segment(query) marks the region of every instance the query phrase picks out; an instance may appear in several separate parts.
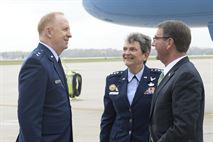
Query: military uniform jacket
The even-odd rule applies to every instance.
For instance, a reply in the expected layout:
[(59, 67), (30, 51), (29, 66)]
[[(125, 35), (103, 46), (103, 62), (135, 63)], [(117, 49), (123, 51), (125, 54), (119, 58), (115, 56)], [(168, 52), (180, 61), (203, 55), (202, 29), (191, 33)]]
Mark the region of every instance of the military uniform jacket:
[(41, 44), (38, 45), (38, 46), (31, 54), (26, 60), (21, 68), (19, 75), (19, 89), (18, 112), (18, 118), (20, 126), (20, 131), (16, 142), (72, 142), (72, 125), (71, 118), (72, 120), (70, 101), (68, 95), (68, 90), (65, 76), (54, 56), (48, 48)]
[(128, 70), (116, 72), (111, 75), (107, 76), (106, 81), (105, 93), (104, 98), (104, 111), (102, 115), (101, 122), (100, 142), (148, 142), (149, 133), (148, 129), (150, 109), (152, 96), (154, 92), (160, 72), (158, 69), (150, 69), (145, 66), (143, 74), (140, 81), (132, 103), (130, 107), (127, 95), (128, 73)]

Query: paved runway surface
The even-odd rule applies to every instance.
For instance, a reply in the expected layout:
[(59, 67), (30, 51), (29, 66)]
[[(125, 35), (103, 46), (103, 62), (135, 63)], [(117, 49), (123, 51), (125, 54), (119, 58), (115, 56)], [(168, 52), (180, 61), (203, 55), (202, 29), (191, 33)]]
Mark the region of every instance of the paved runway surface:
[[(125, 67), (122, 62), (99, 62), (95, 63), (78, 63), (68, 64), (64, 65), (65, 68), (69, 68), (74, 70), (78, 72), (82, 75), (83, 80), (82, 93), (80, 97), (75, 99), (71, 100), (73, 115), (74, 142), (98, 142), (99, 129), (100, 119), (103, 108), (103, 99), (105, 80), (106, 75), (112, 73), (113, 71), (125, 69)], [(17, 90), (17, 78), (20, 65), (11, 65), (9, 66), (0, 66), (0, 142), (14, 142), (18, 133), (17, 108), (17, 99), (18, 95)], [(206, 95), (206, 111), (204, 123), (204, 142), (213, 142), (213, 102), (212, 104), (213, 98), (213, 87), (213, 59), (203, 60), (192, 60), (199, 71), (203, 79), (205, 85)], [(153, 67), (157, 67), (161, 68), (164, 66), (158, 61), (152, 61), (148, 61), (148, 66)]]

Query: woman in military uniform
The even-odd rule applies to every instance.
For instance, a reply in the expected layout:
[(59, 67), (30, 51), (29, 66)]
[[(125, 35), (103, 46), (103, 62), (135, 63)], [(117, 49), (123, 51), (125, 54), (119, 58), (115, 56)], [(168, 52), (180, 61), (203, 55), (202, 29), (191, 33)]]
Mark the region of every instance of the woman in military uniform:
[(104, 100), (104, 110), (102, 116), (101, 121), (100, 142), (148, 142), (149, 136), (149, 132), (148, 128), (149, 122), (149, 116), (152, 97), (155, 90), (160, 73), (160, 69), (154, 69), (148, 68), (145, 64), (149, 56), (151, 48), (151, 39), (147, 36), (140, 33), (131, 33), (125, 41), (122, 55), (124, 63), (127, 67), (127, 69), (123, 71), (118, 71), (111, 74), (107, 76), (106, 81)]

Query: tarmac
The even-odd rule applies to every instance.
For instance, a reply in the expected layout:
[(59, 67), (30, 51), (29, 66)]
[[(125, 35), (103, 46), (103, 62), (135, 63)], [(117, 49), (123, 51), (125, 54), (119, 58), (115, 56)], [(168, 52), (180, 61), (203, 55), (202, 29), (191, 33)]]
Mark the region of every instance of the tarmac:
[[(73, 119), (73, 128), (74, 142), (99, 142), (100, 122), (101, 115), (103, 110), (103, 97), (104, 93), (105, 81), (106, 76), (114, 71), (122, 70), (126, 68), (123, 64), (123, 62), (95, 62), (91, 63), (82, 63), (64, 64), (64, 69), (70, 69), (74, 70), (82, 75), (83, 80), (82, 85), (82, 91), (80, 96), (71, 100)], [(17, 106), (18, 91), (17, 87), (18, 77), (18, 73), (21, 65), (0, 65), (0, 142), (15, 142), (18, 133)], [(194, 59), (192, 61), (198, 69), (205, 85), (206, 99), (204, 122), (203, 128), (204, 130), (204, 142), (213, 142), (213, 103), (212, 105), (213, 97), (212, 95), (213, 91), (213, 74), (211, 74), (213, 71), (213, 59)], [(158, 61), (153, 61), (151, 60), (146, 64), (150, 67), (156, 67), (161, 68), (164, 66)]]

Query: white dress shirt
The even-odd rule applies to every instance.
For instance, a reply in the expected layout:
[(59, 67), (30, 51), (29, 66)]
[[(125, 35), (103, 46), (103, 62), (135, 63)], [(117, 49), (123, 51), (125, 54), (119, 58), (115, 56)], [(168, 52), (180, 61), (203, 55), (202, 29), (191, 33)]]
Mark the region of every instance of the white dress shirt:
[(176, 59), (170, 63), (165, 67), (163, 71), (164, 75), (165, 76), (176, 63), (185, 57), (187, 56), (183, 56), (181, 57), (180, 57)]

